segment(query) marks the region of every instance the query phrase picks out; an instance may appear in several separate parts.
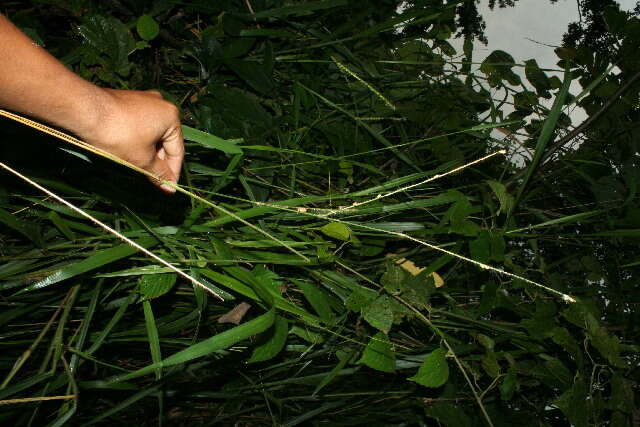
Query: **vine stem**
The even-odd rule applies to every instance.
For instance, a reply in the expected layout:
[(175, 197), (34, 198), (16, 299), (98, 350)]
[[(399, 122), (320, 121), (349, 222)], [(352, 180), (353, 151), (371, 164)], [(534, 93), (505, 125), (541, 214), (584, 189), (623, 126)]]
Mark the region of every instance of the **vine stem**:
[[(445, 334), (435, 325), (421, 312), (416, 308), (398, 295), (388, 294), (411, 310), (440, 337), (441, 341), (445, 344), (448, 352), (454, 360), (457, 366), (463, 375), (472, 392), (477, 403), (487, 423), (491, 427), (495, 427), (482, 402), (482, 399), (475, 387), (464, 367), (446, 338)], [(337, 264), (366, 281), (382, 289), (383, 289), (383, 286), (375, 282), (346, 265), (336, 260)]]

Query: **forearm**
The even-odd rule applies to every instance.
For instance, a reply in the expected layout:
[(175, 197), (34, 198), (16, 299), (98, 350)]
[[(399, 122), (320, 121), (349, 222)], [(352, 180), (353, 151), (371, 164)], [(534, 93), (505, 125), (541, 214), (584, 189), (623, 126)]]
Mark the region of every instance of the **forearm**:
[(103, 90), (83, 79), (68, 69), (14, 26), (7, 18), (0, 14), (0, 107), (23, 113), (80, 134), (85, 133), (98, 122), (101, 106), (101, 100), (105, 95)]
[[(75, 74), (25, 35), (0, 13), (0, 108), (5, 108), (29, 115), (71, 131), (85, 141), (149, 171), (158, 178), (154, 183), (159, 186), (163, 180), (178, 182), (184, 151), (178, 109), (172, 104), (164, 100), (158, 91), (123, 91), (99, 88)], [(167, 192), (174, 191), (169, 186), (160, 186)]]

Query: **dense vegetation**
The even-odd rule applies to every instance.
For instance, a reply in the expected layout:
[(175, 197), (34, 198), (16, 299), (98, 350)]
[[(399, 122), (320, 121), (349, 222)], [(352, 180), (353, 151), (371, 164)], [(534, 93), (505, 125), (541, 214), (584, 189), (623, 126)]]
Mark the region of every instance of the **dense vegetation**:
[[(608, 33), (603, 47), (582, 41), (558, 50), (558, 69), (540, 70), (534, 59), (517, 65), (507, 52), (495, 51), (481, 64), (474, 64), (471, 37), (457, 0), (420, 2), (331, 0), (281, 2), (273, 0), (43, 0), (3, 2), (3, 11), (29, 35), (86, 78), (106, 87), (160, 90), (181, 107), (189, 141), (182, 185), (199, 197), (164, 196), (131, 170), (2, 118), (0, 159), (205, 283), (223, 301), (187, 281), (13, 176), (3, 173), (0, 182), (0, 420), (5, 425), (119, 424), (166, 425), (266, 425), (627, 426), (638, 419), (640, 263), (637, 246), (640, 239), (638, 99), (640, 71), (640, 20), (614, 8), (603, 11)], [(579, 106), (591, 116), (583, 123), (572, 124), (568, 113)], [(469, 36), (458, 54), (448, 40), (457, 33)], [(584, 91), (569, 94), (570, 82), (578, 81)]]

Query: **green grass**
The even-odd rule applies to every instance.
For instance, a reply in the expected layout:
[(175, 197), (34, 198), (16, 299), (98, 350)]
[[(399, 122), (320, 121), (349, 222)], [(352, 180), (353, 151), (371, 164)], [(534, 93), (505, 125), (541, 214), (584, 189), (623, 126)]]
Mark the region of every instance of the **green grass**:
[[(153, 10), (130, 9), (132, 16), (92, 0), (67, 17), (86, 26), (92, 13), (115, 17), (130, 25), (143, 12), (151, 14), (174, 41), (155, 40), (117, 64), (116, 46), (79, 46), (69, 63), (92, 80), (118, 87), (143, 88), (153, 82), (180, 104), (184, 114), (187, 155), (178, 194), (171, 198), (154, 191), (141, 172), (3, 120), (0, 159), (170, 264), (162, 265), (77, 212), (7, 174), (0, 183), (0, 421), (17, 425), (134, 423), (166, 425), (433, 425), (461, 426), (572, 422), (629, 418), (634, 409), (631, 365), (638, 352), (635, 329), (619, 332), (634, 319), (622, 302), (634, 298), (635, 192), (624, 203), (606, 200), (593, 188), (608, 174), (605, 160), (580, 152), (575, 162), (542, 163), (545, 152), (565, 129), (561, 111), (572, 101), (567, 89), (580, 63), (551, 91), (556, 102), (549, 111), (540, 104), (524, 105), (508, 116), (491, 95), (489, 84), (504, 85), (512, 64), (500, 61), (486, 74), (461, 75), (441, 36), (451, 24), (451, 6), (412, 8), (402, 13), (339, 1), (300, 2), (271, 8), (253, 1), (254, 16), (241, 1), (221, 14), (216, 4), (149, 2)], [(492, 137), (497, 126), (525, 136), (536, 157), (520, 170), (495, 151), (515, 148)], [(242, 302), (251, 306), (236, 325), (218, 321)], [(63, 55), (62, 35), (43, 21), (39, 29)], [(581, 97), (589, 101), (605, 77), (595, 71)], [(405, 257), (424, 269), (416, 274), (393, 260)], [(406, 33), (394, 34), (393, 27), (412, 18)], [(39, 21), (54, 9), (41, 5), (35, 9)], [(425, 32), (424, 42), (409, 34), (412, 27)], [(29, 154), (36, 150), (48, 163), (41, 164)], [(615, 257), (626, 273), (616, 277)], [(132, 67), (128, 75), (117, 74), (123, 65)], [(25, 143), (7, 146), (8, 138)], [(444, 282), (436, 287), (434, 271)], [(173, 267), (194, 278), (190, 282)]]

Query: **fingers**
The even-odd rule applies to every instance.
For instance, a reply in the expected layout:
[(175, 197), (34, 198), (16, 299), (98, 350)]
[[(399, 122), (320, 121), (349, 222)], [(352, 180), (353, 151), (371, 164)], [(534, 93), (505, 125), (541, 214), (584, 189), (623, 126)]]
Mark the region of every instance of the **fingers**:
[(178, 108), (163, 98), (157, 90), (141, 91), (107, 90), (109, 102), (105, 104), (105, 110), (100, 125), (81, 136), (88, 142), (130, 162), (154, 174), (159, 178), (151, 181), (167, 193), (174, 193), (175, 189), (162, 185), (161, 180), (176, 184), (179, 179), (184, 155), (184, 145)]
[[(178, 124), (169, 129), (163, 137), (162, 144), (156, 153), (154, 160), (149, 170), (162, 180), (169, 181), (176, 184), (179, 179), (184, 155), (184, 147), (181, 129), (178, 121)], [(171, 194), (175, 193), (175, 189), (155, 180), (151, 180), (162, 189), (166, 194)]]
[[(167, 127), (156, 147), (158, 147), (150, 171), (161, 178), (176, 184), (179, 179), (184, 155), (184, 145), (178, 109), (172, 104), (163, 100), (161, 93), (155, 90), (147, 91), (151, 96), (156, 97), (162, 101), (167, 111), (167, 115), (163, 124)], [(171, 194), (175, 193), (175, 189), (157, 182), (154, 182), (166, 193)]]
[(177, 183), (178, 175), (174, 175), (173, 171), (166, 160), (156, 156), (153, 164), (147, 169), (161, 180), (160, 181), (155, 179), (151, 178), (150, 179), (153, 184), (157, 186), (164, 192), (168, 194), (173, 194), (177, 190), (167, 185), (162, 183), (162, 181), (168, 181), (172, 183)]

